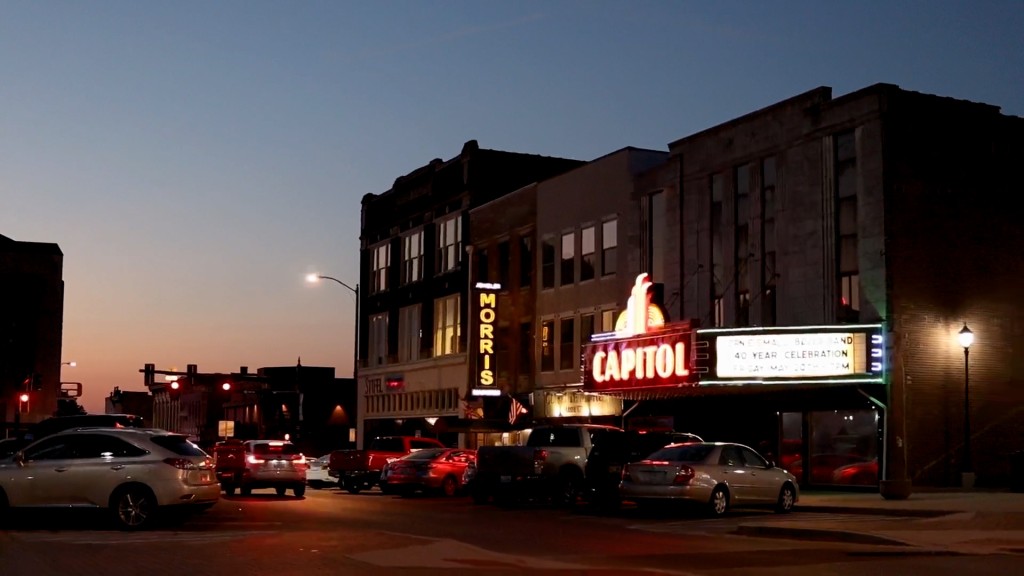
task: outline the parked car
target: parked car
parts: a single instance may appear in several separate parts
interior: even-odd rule
[[[306,482],[309,487],[316,489],[321,489],[338,484],[329,474],[329,464],[330,454],[308,461],[309,467],[306,473]]]
[[[438,492],[444,496],[451,497],[463,492],[465,488],[466,474],[467,467],[476,460],[476,450],[452,448],[431,448],[416,451],[387,463],[382,470],[381,485],[387,485],[391,491],[406,495],[419,490]]]
[[[197,511],[211,507],[218,501],[220,490],[209,455],[182,435],[154,429],[108,428],[77,428],[53,434],[34,442],[8,459],[0,461],[0,507],[91,507],[106,508],[115,524],[121,529],[136,530],[151,526],[160,513],[172,510]]]
[[[699,436],[688,433],[664,431],[628,431],[623,434],[606,435],[600,441],[596,442],[586,461],[585,472],[585,496],[591,503],[608,506],[616,506],[619,502],[619,487],[623,468],[626,464],[639,461],[663,447],[672,444],[704,441]]]
[[[287,490],[291,489],[296,497],[304,496],[307,480],[306,476],[308,465],[304,456],[295,445],[290,442],[281,440],[227,440],[216,444],[214,448],[216,475],[227,495],[234,495],[236,488],[243,495],[250,495],[253,489],[274,488],[278,496],[284,496]]]
[[[386,436],[374,438],[365,450],[353,449],[334,450],[330,456],[329,473],[332,478],[337,478],[339,485],[350,493],[356,494],[363,490],[367,490],[378,484],[383,492],[388,493],[390,489],[386,483],[381,484],[381,475],[385,464],[389,461],[399,458],[417,450],[433,448],[445,448],[444,444],[435,439],[407,436]]]
[[[145,427],[144,417],[130,414],[85,414],[80,415],[54,416],[43,420],[31,426],[19,436],[0,441],[0,458],[7,458],[35,441],[65,430],[83,427],[140,428]]]
[[[642,461],[625,465],[620,486],[620,496],[641,506],[670,501],[687,501],[707,506],[712,515],[721,516],[730,508],[736,506],[773,506],[777,512],[784,513],[791,511],[798,500],[798,491],[796,477],[784,470],[776,467],[750,448],[741,444],[701,442],[669,445],[653,453]]]

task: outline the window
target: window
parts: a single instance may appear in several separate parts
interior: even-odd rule
[[[661,191],[648,195],[647,210],[647,269],[655,282],[664,282],[664,265],[666,245],[666,205],[665,194]]]
[[[602,250],[601,261],[602,275],[608,275],[615,274],[617,270],[616,252],[617,244],[617,218],[603,222],[602,227]]]
[[[724,321],[724,313],[720,316],[719,311],[724,290],[724,286],[722,281],[724,273],[723,264],[723,256],[722,231],[724,226],[723,213],[724,180],[722,174],[713,174],[710,183],[711,207],[711,267],[711,296],[715,317],[715,326],[722,326]]]
[[[487,249],[480,249],[477,251],[476,262],[476,269],[475,280],[481,282],[490,282],[489,267],[489,255]]]
[[[461,335],[459,310],[460,302],[459,294],[455,294],[435,301],[434,320],[435,329],[434,336],[434,357],[459,353],[459,340]]]
[[[564,286],[575,282],[574,272],[575,258],[575,234],[571,232],[562,235],[561,240],[561,250],[560,285]]]
[[[855,131],[849,131],[835,135],[835,165],[836,213],[838,235],[837,258],[837,266],[839,273],[840,297],[840,321],[849,322],[859,321],[860,300],[859,279],[857,189],[857,164]]]
[[[418,231],[403,238],[402,259],[403,257],[402,280],[403,285],[418,281],[422,279],[423,243],[423,231]]]
[[[519,239],[519,253],[520,273],[519,286],[525,288],[531,286],[532,282],[532,274],[534,266],[532,248],[532,238],[529,236],[521,236]]]
[[[544,320],[541,325],[541,372],[550,372],[554,370],[554,349],[553,345],[554,331],[554,323],[550,320]]]
[[[508,289],[510,278],[510,246],[507,240],[499,243],[497,247],[498,263],[497,269],[498,271],[498,280],[502,287]]]
[[[570,370],[574,368],[575,364],[575,318],[563,318],[560,322],[560,355],[559,366],[560,370]]]
[[[590,342],[591,337],[595,332],[595,318],[594,314],[583,314],[580,318],[581,322],[580,333],[580,337],[581,347]]]
[[[735,243],[734,264],[736,295],[736,326],[749,326],[750,285],[748,264],[753,255],[750,251],[749,226],[750,216],[749,212],[752,165],[746,164],[735,168],[735,218],[736,222],[734,239]]]
[[[373,268],[372,291],[375,293],[385,291],[388,286],[388,269],[390,265],[390,245],[387,243],[372,248],[372,264]]]
[[[713,304],[714,326],[719,327],[724,326],[725,322],[724,298],[719,296],[713,300]]]
[[[542,241],[542,287],[546,289],[554,287],[555,258],[555,249],[552,237],[545,237]]]
[[[421,344],[421,306],[419,304],[401,308],[399,312],[399,346],[398,353],[400,362],[406,362],[418,360]]]
[[[437,270],[441,273],[455,269],[459,264],[461,255],[462,243],[462,234],[461,217],[457,215],[438,223],[438,245]]]
[[[601,312],[601,325],[600,329],[602,333],[611,332],[615,330],[615,310],[605,310]]]
[[[761,274],[762,283],[761,292],[761,320],[763,326],[774,326],[777,322],[777,304],[776,293],[777,285],[775,211],[775,203],[777,180],[776,157],[767,157],[761,161],[761,203],[762,217],[761,262],[762,267]]]
[[[581,237],[581,260],[580,281],[592,280],[595,276],[596,255],[595,236],[596,231],[595,227],[591,226],[582,230]]]
[[[388,315],[386,312],[370,316],[369,321],[369,347],[368,362],[371,367],[386,364],[388,352],[387,341]]]

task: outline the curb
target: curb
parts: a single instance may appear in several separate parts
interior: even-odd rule
[[[738,535],[760,537],[772,537],[805,540],[828,541],[851,543],[908,547],[912,545],[902,541],[860,532],[822,529],[799,528],[775,526],[753,525],[739,525],[733,533]]]
[[[794,512],[802,512],[836,514],[856,514],[882,516],[893,516],[913,518],[932,518],[958,513],[955,511],[937,510],[900,509],[876,507],[862,507],[835,505],[802,505],[798,504],[793,508]]]

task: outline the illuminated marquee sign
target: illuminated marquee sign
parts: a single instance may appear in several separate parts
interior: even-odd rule
[[[698,337],[713,342],[713,376],[702,380],[701,385],[770,382],[882,382],[884,374],[884,335],[880,324],[760,329],[712,329],[699,331]]]
[[[562,392],[544,391],[534,392],[540,394],[542,400],[534,406],[534,418],[555,418],[578,417],[613,416],[621,415],[622,409],[622,399],[612,396],[590,393],[577,389]]]
[[[582,378],[585,390],[602,391],[681,385],[692,383],[691,356],[692,329],[689,323],[666,327],[661,309],[651,303],[649,289],[652,284],[647,273],[637,277],[625,310],[618,318],[615,332],[595,335],[591,343],[585,347]]]
[[[477,291],[476,306],[477,338],[476,373],[475,382],[471,394],[478,396],[496,396],[502,394],[496,384],[494,343],[497,306],[497,293],[501,288],[501,284],[487,283],[477,283],[475,287]]]

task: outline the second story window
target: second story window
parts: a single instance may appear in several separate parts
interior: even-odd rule
[[[564,286],[575,282],[574,268],[575,260],[575,234],[571,232],[562,235],[561,240],[561,264],[560,273],[561,271],[560,285]]]
[[[555,251],[553,238],[549,237],[545,237],[542,241],[542,248],[541,252],[542,262],[542,288],[553,288],[555,275]]]
[[[403,238],[402,259],[403,259],[402,280],[403,285],[421,280],[423,276],[422,263],[423,265],[423,231],[418,231]]]
[[[616,266],[617,262],[616,258],[617,238],[617,218],[603,222],[602,227],[602,248],[601,261],[602,275],[610,275],[616,273]]]
[[[388,334],[388,313],[381,313],[369,317],[369,346],[367,362],[370,367],[383,365],[387,363],[388,351],[388,342],[387,338]]]
[[[519,239],[519,251],[520,271],[519,286],[523,288],[530,287],[533,274],[533,269],[534,265],[532,247],[532,238],[529,236],[521,236]]]
[[[575,318],[563,318],[560,322],[560,335],[559,370],[572,370],[575,366],[575,358],[576,354],[575,341]]]
[[[554,370],[554,322],[551,320],[544,320],[541,324],[540,345],[541,351],[540,372],[549,372]]]
[[[459,349],[460,329],[460,315],[459,311],[460,301],[459,295],[455,294],[435,301],[434,318],[434,357],[458,353]]]
[[[580,281],[592,280],[595,276],[595,228],[592,226],[582,229],[581,236],[581,260]]]
[[[447,272],[456,268],[460,262],[462,242],[462,234],[461,219],[458,215],[439,222],[437,231],[438,245],[437,268],[439,273]]]
[[[421,336],[420,320],[421,312],[420,304],[410,306],[401,308],[399,312],[399,341],[398,354],[400,362],[414,361],[419,359]]]
[[[388,269],[390,265],[390,244],[386,243],[377,246],[372,249],[372,265],[373,269],[372,292],[381,292],[387,290],[388,286]]]

